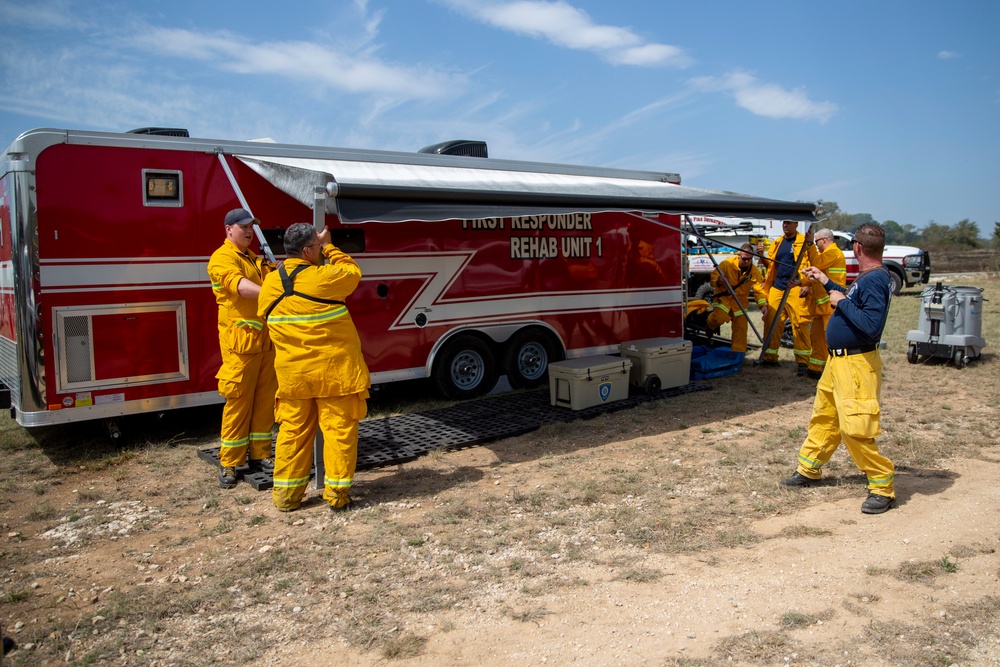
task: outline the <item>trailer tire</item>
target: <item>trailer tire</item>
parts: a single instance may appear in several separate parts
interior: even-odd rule
[[[555,360],[554,346],[549,336],[538,329],[518,331],[507,341],[504,365],[508,381],[513,389],[539,387],[547,382],[549,363]]]
[[[489,345],[479,338],[469,335],[460,335],[448,342],[442,349],[435,361],[433,375],[435,384],[440,393],[448,398],[457,399],[473,398],[488,393],[496,384],[496,366],[493,353]]]

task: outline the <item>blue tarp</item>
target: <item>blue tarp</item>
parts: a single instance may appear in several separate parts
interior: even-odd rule
[[[694,346],[692,350],[691,365],[691,380],[703,380],[738,373],[744,361],[745,353],[733,351],[727,347],[711,348],[707,346]]]

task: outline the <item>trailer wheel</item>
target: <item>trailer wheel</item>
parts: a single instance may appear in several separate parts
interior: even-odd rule
[[[496,383],[496,367],[493,353],[487,344],[475,336],[464,335],[457,337],[445,345],[435,362],[433,377],[438,390],[446,397],[456,399],[470,398],[483,395],[490,391]]]
[[[913,364],[917,363],[918,359],[918,352],[916,343],[911,343],[908,347],[907,354],[906,356],[909,363]]]
[[[506,345],[505,364],[505,369],[508,380],[514,389],[538,387],[547,381],[547,372],[549,363],[555,360],[551,339],[544,333],[537,330],[524,330],[513,335]]]
[[[953,356],[953,361],[956,368],[961,369],[966,366],[966,360],[965,351],[963,347],[959,347],[954,350]]]

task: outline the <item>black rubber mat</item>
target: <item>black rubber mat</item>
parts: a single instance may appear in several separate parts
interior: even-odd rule
[[[709,385],[692,383],[682,387],[664,390],[654,395],[636,394],[625,399],[576,411],[563,407],[550,405],[549,389],[507,393],[459,403],[446,408],[364,421],[360,423],[357,470],[362,470],[409,462],[436,449],[454,449],[478,445],[520,435],[536,430],[546,424],[571,422],[631,408],[647,402],[710,389]],[[250,473],[246,467],[236,469],[245,482],[257,490],[268,490],[273,484],[269,473]],[[219,447],[198,450],[199,457],[215,466],[219,466]]]

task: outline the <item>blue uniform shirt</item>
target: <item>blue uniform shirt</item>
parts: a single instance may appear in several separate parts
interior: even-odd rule
[[[842,288],[829,280],[826,285],[827,291],[834,289],[846,293],[847,297],[837,304],[829,321],[826,332],[826,341],[829,348],[847,348],[878,344],[881,338],[887,317],[893,288],[892,280],[886,269],[880,268],[862,273],[848,289]]]
[[[793,251],[793,247],[794,239],[789,240],[783,236],[780,243],[774,258],[774,263],[775,277],[772,285],[779,290],[785,290],[789,281],[795,276],[795,259]]]

